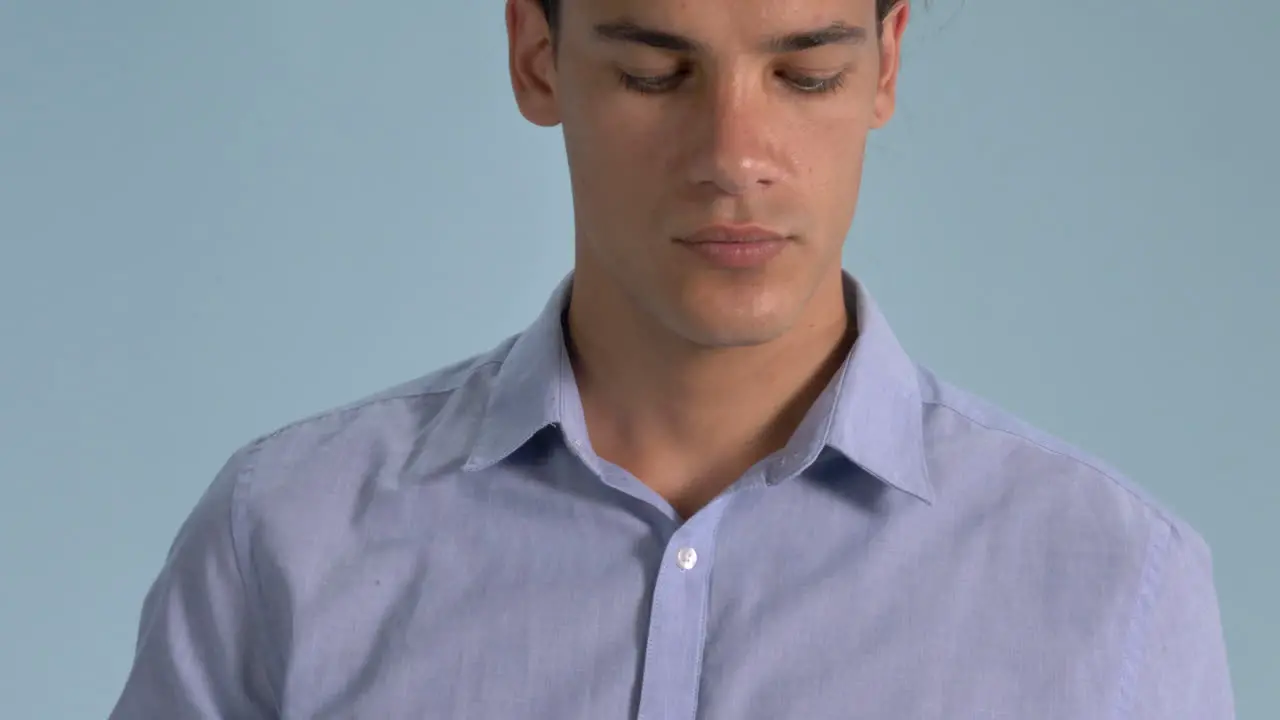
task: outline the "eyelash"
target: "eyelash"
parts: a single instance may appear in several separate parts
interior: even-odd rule
[[[638,76],[619,71],[618,75],[619,81],[625,89],[642,94],[662,94],[675,90],[681,82],[691,73],[683,69],[669,75],[661,76]],[[826,77],[814,77],[810,76],[790,77],[779,72],[778,76],[790,85],[797,92],[804,95],[819,95],[832,93],[843,87],[846,77],[845,71]]]

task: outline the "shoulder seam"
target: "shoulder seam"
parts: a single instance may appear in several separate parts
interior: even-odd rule
[[[1147,647],[1147,628],[1150,621],[1155,603],[1163,588],[1164,570],[1175,528],[1170,522],[1166,521],[1154,527],[1148,544],[1138,591],[1135,597],[1125,643],[1121,652],[1121,672],[1114,714],[1115,720],[1129,720],[1132,716],[1140,667],[1145,658]]]
[[[274,648],[278,653],[280,647],[271,628],[262,615],[264,597],[259,576],[253,568],[252,557],[247,544],[248,501],[245,496],[248,477],[252,472],[256,455],[261,447],[260,443],[245,448],[241,455],[239,465],[232,480],[229,508],[230,535],[237,573],[245,599],[247,616],[253,629],[253,637],[264,637],[268,639],[267,647]],[[268,667],[261,668],[267,675],[265,685],[268,691],[272,709],[279,709],[279,700]],[[283,658],[272,652],[270,658],[277,668]],[[259,642],[256,656],[262,657],[263,644]]]
[[[503,359],[492,359],[477,364],[458,381],[446,387],[386,395],[378,394],[354,403],[317,412],[284,425],[260,436],[248,443],[247,447],[256,449],[265,443],[279,436],[304,425],[343,415],[347,413],[369,408],[385,402],[426,397],[451,393],[457,390],[480,369],[496,364],[502,364]]]
[[[1122,481],[1113,473],[1078,455],[1050,447],[1039,441],[1026,435],[1004,427],[997,427],[979,420],[968,413],[942,400],[923,400],[927,404],[943,407],[985,429],[1011,436],[1049,453],[1072,460],[1092,470],[1139,503],[1144,508],[1155,515],[1163,522],[1172,527],[1178,523],[1163,509]]]

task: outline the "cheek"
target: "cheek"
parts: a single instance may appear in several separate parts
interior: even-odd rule
[[[645,197],[665,186],[674,145],[670,136],[664,132],[659,123],[649,121],[641,115],[621,109],[604,106],[592,116],[581,119],[585,121],[580,137],[579,157],[603,185],[591,191],[626,195],[635,204],[642,204]]]
[[[837,186],[846,188],[860,179],[865,150],[866,130],[847,120],[819,123],[812,123],[786,140],[802,170],[801,179],[808,185]]]
[[[645,235],[644,229],[664,218],[664,189],[670,187],[665,170],[667,159],[662,155],[664,144],[645,126],[623,112],[613,111],[602,103],[593,105],[590,113],[584,113],[565,119],[564,128],[578,219],[590,237],[610,238],[615,252],[630,243],[623,239],[636,234]]]
[[[675,145],[673,133],[677,130],[678,124],[670,113],[664,114],[634,98],[623,97],[603,106],[595,121],[603,144],[607,145],[612,156],[629,161],[634,165],[648,167],[658,166]]]
[[[860,188],[867,131],[847,118],[829,122],[811,123],[806,132],[792,136],[788,140],[796,150],[800,162],[796,188],[809,215],[817,238],[822,238],[822,245],[842,243],[854,213]]]

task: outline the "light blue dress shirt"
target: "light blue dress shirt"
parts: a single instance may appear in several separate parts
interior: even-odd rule
[[[373,397],[287,426],[236,451],[183,525],[144,603],[134,665],[112,716],[115,720],[392,718],[506,720],[835,720],[1222,720],[1233,717],[1233,702],[1208,548],[1198,534],[1107,466],[941,380],[908,358],[863,285],[846,273],[847,300],[861,332],[845,363],[784,449],[762,461],[687,522],[639,480],[592,452],[560,322],[573,275],[566,277],[532,327],[485,353]]]

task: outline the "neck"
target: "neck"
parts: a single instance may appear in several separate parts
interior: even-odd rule
[[[599,456],[627,470],[667,499],[686,518],[717,495],[753,465],[784,446],[844,360],[856,333],[845,306],[842,276],[836,271],[816,292],[799,320],[785,335],[762,345],[718,349],[698,346],[670,331],[628,300],[614,285],[587,275],[574,275],[567,321],[570,353],[592,445]]]

